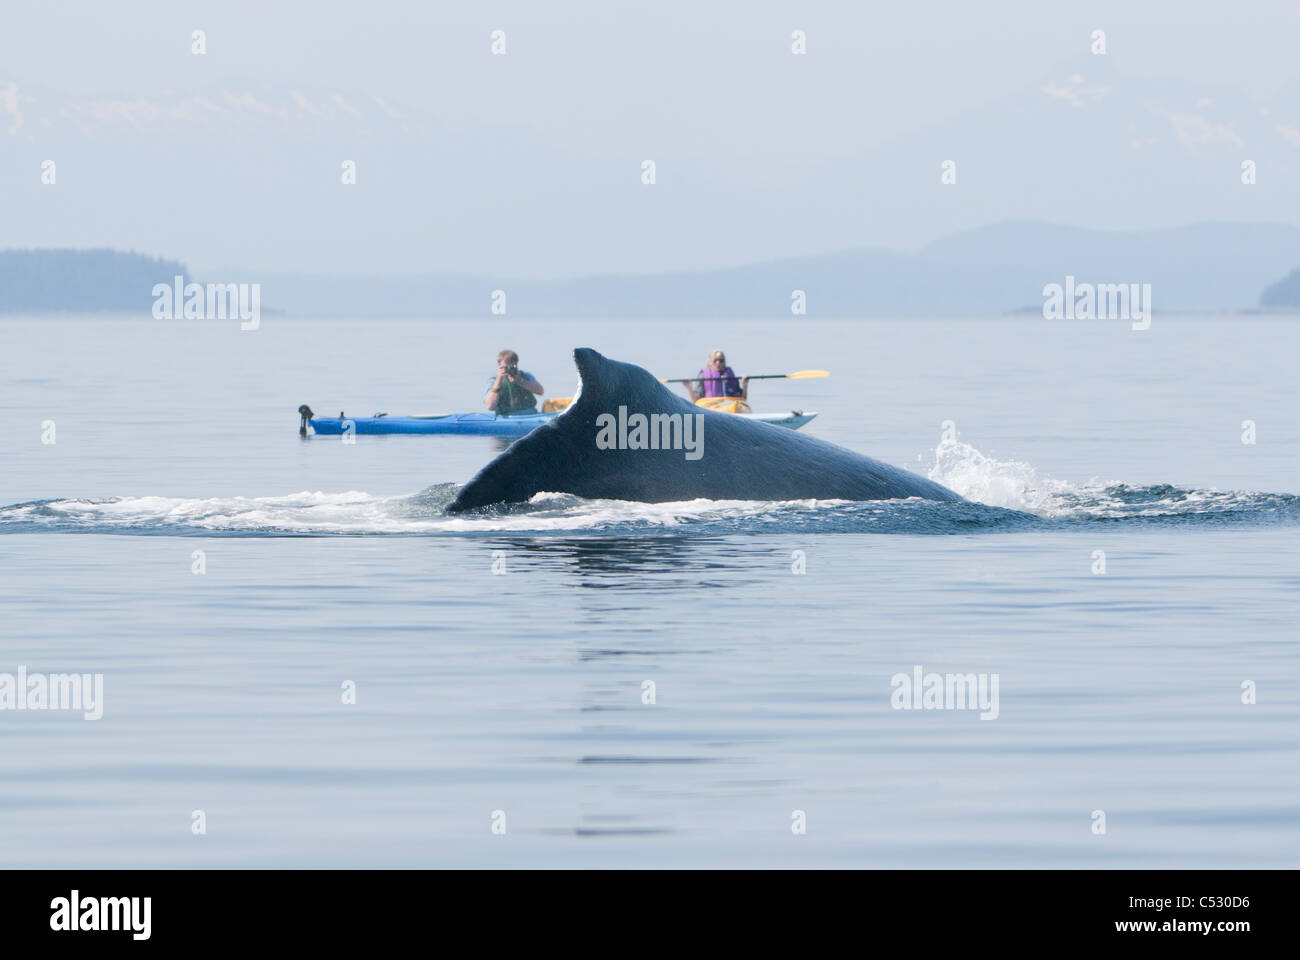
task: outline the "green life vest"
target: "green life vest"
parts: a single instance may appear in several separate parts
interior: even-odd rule
[[[537,406],[536,395],[519,383],[512,383],[509,379],[502,377],[496,410],[499,415],[507,415],[527,411],[535,411]],[[520,380],[532,380],[531,375],[522,370],[518,372]]]

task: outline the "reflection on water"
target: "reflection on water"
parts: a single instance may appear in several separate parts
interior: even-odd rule
[[[732,587],[748,581],[743,575],[755,561],[768,565],[776,554],[770,547],[737,543],[721,537],[661,534],[652,536],[595,536],[540,540],[532,537],[495,538],[489,542],[489,550],[505,550],[511,558],[548,566],[577,576],[577,586],[599,588],[611,587],[653,590],[679,589],[683,580],[690,580],[698,585],[721,588]],[[627,580],[629,576],[647,578],[643,580]],[[710,575],[708,580],[698,580],[701,574]]]

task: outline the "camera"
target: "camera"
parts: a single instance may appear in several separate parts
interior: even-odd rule
[[[506,367],[506,374],[511,377],[517,377],[519,373],[519,369],[517,364],[511,364]]]

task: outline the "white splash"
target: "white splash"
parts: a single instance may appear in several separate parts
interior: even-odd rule
[[[515,511],[470,515],[446,515],[443,509],[454,493],[454,484],[435,486],[414,496],[378,496],[356,490],[340,493],[304,492],[275,497],[174,498],[149,496],[93,500],[54,500],[5,507],[3,521],[65,527],[69,525],[134,529],[173,526],[211,532],[363,535],[368,534],[396,534],[593,531],[612,526],[670,528],[694,522],[754,517],[799,507],[815,509],[839,503],[835,501],[766,502],[697,500],[656,504],[611,500],[585,500],[566,494],[541,493]]]
[[[1045,516],[1055,516],[1067,510],[1063,498],[1073,499],[1079,496],[1093,497],[1104,488],[1104,484],[1096,482],[1081,486],[1039,477],[1036,469],[1030,463],[1014,460],[999,460],[986,456],[969,444],[955,439],[944,439],[935,450],[935,463],[928,473],[929,478],[946,486],[968,499],[991,506],[1019,510]]]

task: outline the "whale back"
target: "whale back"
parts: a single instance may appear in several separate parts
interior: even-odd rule
[[[573,351],[581,383],[576,399],[563,414],[522,438],[488,464],[464,486],[447,510],[455,512],[496,503],[526,501],[539,492],[570,493],[584,498],[663,502],[698,499],[745,500],[844,499],[871,500],[916,497],[937,500],[962,500],[960,496],[931,480],[807,435],[756,420],[705,410],[674,394],[642,367],[609,359],[586,347]],[[648,434],[678,443],[669,449],[633,449],[637,414],[660,425]]]

